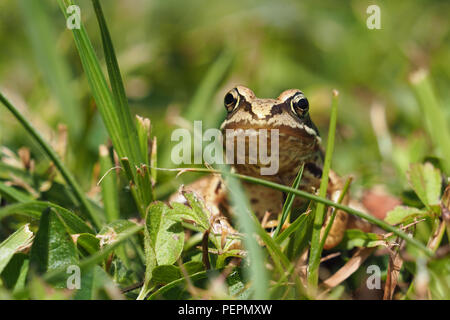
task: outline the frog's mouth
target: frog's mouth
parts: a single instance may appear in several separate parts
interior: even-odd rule
[[[254,135],[258,135],[262,132],[264,132],[260,130],[266,130],[268,136],[270,136],[272,130],[278,130],[280,138],[280,144],[282,140],[286,139],[294,141],[295,139],[302,140],[303,143],[312,143],[316,142],[319,144],[321,143],[321,139],[316,130],[310,127],[305,124],[300,123],[296,123],[295,127],[287,125],[280,125],[268,127],[267,125],[261,124],[250,124],[246,122],[238,122],[234,123],[228,123],[221,128],[224,136],[232,135],[236,137],[243,134],[246,135],[250,135],[252,131]]]

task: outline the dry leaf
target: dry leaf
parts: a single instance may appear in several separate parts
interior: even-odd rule
[[[335,287],[344,281],[354,273],[358,270],[358,269],[363,263],[371,254],[376,248],[359,248],[355,253],[350,260],[333,275],[323,282],[326,287],[331,288]]]

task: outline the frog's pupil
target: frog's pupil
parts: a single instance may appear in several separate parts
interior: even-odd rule
[[[234,96],[230,93],[229,93],[227,94],[226,95],[224,101],[225,102],[225,106],[228,106],[234,103],[235,101],[235,100]]]
[[[305,98],[300,99],[297,103],[297,107],[301,109],[301,110],[305,110],[308,109],[309,105],[309,103],[307,99]]]

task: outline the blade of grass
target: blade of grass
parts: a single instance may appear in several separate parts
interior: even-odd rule
[[[104,75],[101,69],[100,64],[83,24],[80,23],[80,29],[76,28],[72,29],[75,43],[90,87],[96,103],[115,149],[120,158],[128,157],[133,165],[137,163],[141,160],[138,150],[136,146],[138,142],[136,129],[129,110],[123,110],[123,105],[118,105],[119,101],[114,98],[109,88]],[[66,11],[69,6],[74,5],[74,2],[70,0],[59,0],[60,7],[66,19],[70,16]],[[108,56],[110,56],[109,48],[108,50]],[[117,82],[113,85],[117,86]]]
[[[104,208],[105,212],[108,222],[111,222],[119,218],[119,204],[117,184],[117,178],[110,156],[108,149],[105,145],[100,145],[99,149],[100,169],[100,175],[103,177],[100,183]]]
[[[418,101],[426,120],[426,127],[435,147],[441,151],[441,163],[447,174],[450,174],[450,133],[448,125],[448,118],[444,111],[439,104],[432,85],[430,78],[425,70],[420,70],[411,75],[410,81]]]
[[[73,194],[80,203],[86,216],[92,221],[97,228],[100,228],[102,224],[101,218],[98,214],[92,207],[82,190],[70,172],[62,162],[57,154],[32,125],[28,120],[24,118],[20,112],[0,93],[0,100],[5,106],[23,126],[26,130],[36,141],[40,145],[47,155],[53,162],[61,174],[68,185],[72,190]]]
[[[289,214],[291,210],[292,206],[295,196],[293,193],[289,193],[283,206],[282,211],[281,218],[274,232],[272,237],[275,238],[277,237]],[[292,188],[297,190],[300,184],[300,183],[304,168],[304,163],[303,163],[293,183]]]
[[[93,5],[101,33],[102,40],[106,62],[110,82],[113,96],[115,101],[116,108],[118,112],[124,132],[127,133],[127,145],[129,146],[128,157],[132,156],[132,165],[139,165],[142,163],[148,163],[144,159],[140,148],[138,135],[134,120],[131,115],[119,67],[110,35],[100,4],[98,0],[92,0]]]
[[[131,115],[119,68],[111,39],[101,7],[98,1],[93,0],[93,4],[100,29],[107,68],[112,90],[112,93],[109,88],[84,26],[80,23],[80,28],[72,30],[76,46],[93,95],[114,147],[120,158],[128,158],[131,170],[127,171],[127,178],[135,183],[134,187],[135,199],[137,207],[140,208],[140,212],[144,215],[142,208],[146,208],[150,204],[145,201],[149,199],[148,194],[152,191],[147,189],[136,178],[136,169],[143,163],[147,163],[142,152],[139,142],[138,134],[134,120]],[[72,0],[59,0],[59,3],[65,17],[68,18],[67,7],[74,4]]]
[[[248,201],[242,188],[240,181],[231,176],[226,176],[226,183],[230,191],[230,199],[237,217],[239,225],[242,226],[243,232],[245,233],[244,240],[245,247],[248,251],[249,258],[251,262],[248,277],[252,283],[253,293],[253,299],[268,299],[268,292],[269,285],[268,276],[264,261],[265,260],[264,253],[253,235],[259,234],[257,226],[250,212]],[[228,172],[229,169],[224,167],[222,170]]]
[[[322,236],[321,243],[320,242],[321,250],[322,250],[324,246],[326,240],[335,218],[337,210],[335,208],[332,213],[329,221]],[[345,195],[348,191],[350,184],[352,180],[350,177],[346,182],[342,190],[338,200],[337,203],[342,203],[342,201]]]
[[[311,243],[307,279],[308,277],[308,285],[309,289],[313,289],[317,287],[318,281],[318,271],[322,250],[320,244],[320,236],[325,214],[325,203],[318,203],[316,207]],[[326,197],[332,156],[333,154],[337,116],[338,93],[335,89],[333,93],[329,128],[327,145],[319,194],[322,198]]]
[[[48,3],[39,1],[19,0],[20,11],[23,15],[23,19],[27,30],[29,40],[31,43],[33,51],[37,64],[50,91],[57,101],[65,121],[68,125],[70,136],[76,139],[80,137],[82,126],[82,110],[78,101],[71,90],[70,68],[67,62],[58,51],[55,45],[57,38],[51,25],[48,9]]]
[[[274,238],[277,244],[281,245],[286,238],[294,232],[301,227],[306,223],[307,213],[303,213],[285,230],[280,234],[278,236]]]

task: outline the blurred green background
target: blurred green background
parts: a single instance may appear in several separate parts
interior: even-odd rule
[[[296,1],[292,0],[276,1],[247,0],[207,1],[196,0],[182,1],[111,0],[102,2],[133,113],[149,117],[158,140],[158,167],[170,167],[171,131],[180,125],[189,126],[193,120],[204,120],[205,126],[218,127],[225,115],[222,99],[226,91],[238,84],[250,87],[258,97],[275,97],[287,88],[298,88],[304,91],[310,102],[312,119],[326,138],[332,88],[340,92],[338,128],[333,167],[340,175],[352,174],[356,177],[354,191],[377,184],[386,184],[391,192],[399,193],[406,184],[404,174],[409,163],[436,155],[425,128],[422,114],[408,80],[411,73],[419,69],[429,70],[436,96],[450,119],[449,64],[450,50],[448,15],[450,7],[449,1]],[[98,145],[107,141],[107,135],[97,112],[72,38],[58,6],[55,1],[21,0],[0,2],[0,42],[0,88],[49,140],[56,143],[58,123],[64,123],[68,126],[70,146],[66,160],[86,190],[93,184],[92,172],[98,156]],[[19,125],[4,108],[0,108],[0,144],[16,151],[21,146],[31,146],[33,157],[40,159],[42,154]],[[103,61],[100,36],[90,0],[77,1],[81,8],[81,17],[97,52]],[[162,197],[176,189],[182,179],[191,180],[195,175],[174,181],[173,174],[160,173],[157,194]],[[375,3],[381,8],[381,30],[371,30],[366,27],[367,7]]]

